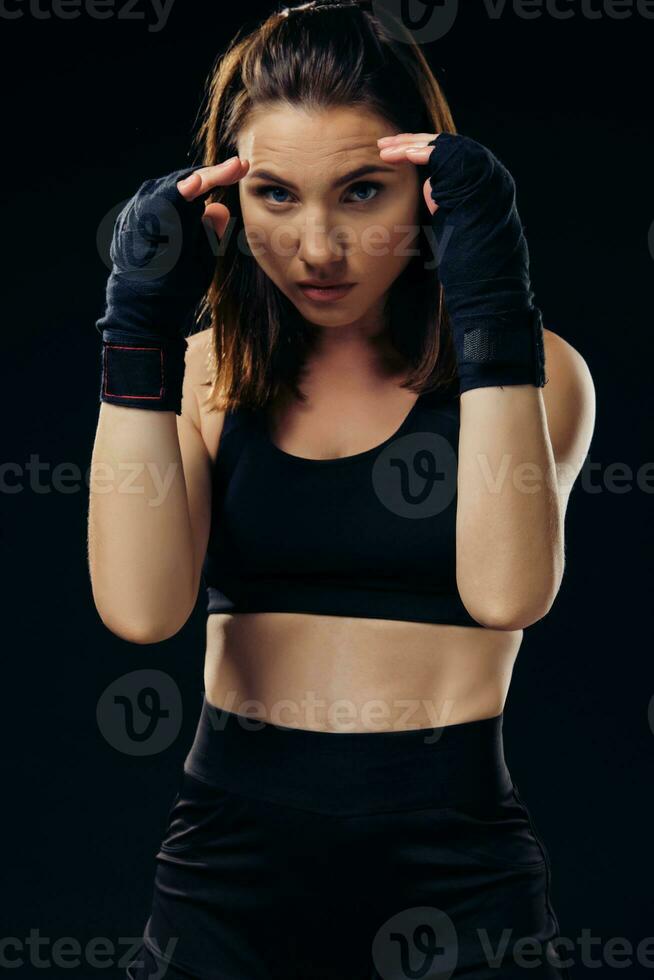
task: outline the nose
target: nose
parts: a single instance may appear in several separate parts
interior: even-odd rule
[[[335,273],[338,266],[341,266],[348,251],[346,230],[343,226],[331,225],[323,212],[312,211],[303,220],[298,230],[298,242],[297,257],[307,265],[315,269],[320,269],[325,273],[330,269]]]

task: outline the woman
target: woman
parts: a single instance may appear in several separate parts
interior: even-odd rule
[[[543,326],[529,286],[528,255],[510,174],[489,150],[456,132],[447,103],[419,50],[399,25],[382,24],[364,4],[311,3],[278,12],[226,51],[212,79],[202,126],[203,164],[145,183],[117,220],[103,320],[101,407],[93,462],[145,462],[142,494],[106,493],[91,496],[89,553],[95,601],[105,625],[133,643],[158,642],[179,632],[194,608],[202,579],[209,590],[204,705],[159,851],[151,915],[128,976],[236,980],[384,980],[403,977],[567,977],[555,947],[560,928],[551,903],[550,859],[505,764],[502,737],[503,708],[524,629],[548,613],[560,585],[564,563],[563,513],[592,436],[595,392],[584,360],[567,342]],[[187,337],[199,301],[210,326]],[[166,480],[166,491],[154,507],[155,473]]]

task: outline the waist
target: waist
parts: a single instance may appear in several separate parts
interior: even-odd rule
[[[472,630],[464,627],[300,614],[261,613],[211,616],[207,617],[204,689],[209,702],[237,713],[255,712],[261,718],[274,723],[308,729],[349,731],[397,730],[457,723],[498,714],[503,710],[521,640],[515,633],[491,630]]]
[[[512,790],[512,781],[505,762],[503,746],[503,713],[488,718],[438,727],[391,731],[334,733],[280,725],[246,716],[211,704],[204,696],[195,738],[184,763],[184,770],[207,783],[251,797],[321,812],[343,815],[432,807],[493,807]]]

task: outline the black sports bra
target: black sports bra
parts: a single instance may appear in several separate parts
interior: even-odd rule
[[[371,450],[340,458],[312,459],[287,454],[272,442],[265,413],[243,408],[226,413],[214,467],[211,528],[202,574],[208,597],[207,613],[295,612],[483,627],[466,611],[457,588],[455,570],[457,465],[459,422],[459,398],[451,389],[420,395],[397,432]]]

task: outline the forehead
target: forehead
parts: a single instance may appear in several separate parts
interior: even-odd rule
[[[338,107],[313,111],[279,104],[253,111],[237,139],[239,156],[249,159],[253,167],[266,162],[293,168],[296,172],[341,165],[345,169],[361,163],[381,163],[376,141],[380,136],[393,134],[396,128],[379,116],[368,110],[351,107]]]

